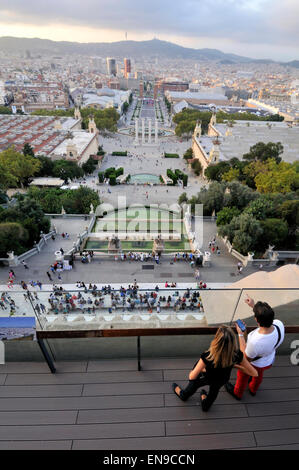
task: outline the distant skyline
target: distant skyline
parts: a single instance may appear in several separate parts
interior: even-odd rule
[[[83,2],[76,0],[25,0],[0,0],[0,36],[6,36],[50,39],[56,41],[95,42],[115,42],[128,39],[138,41],[156,38],[173,42],[186,47],[198,48],[212,48],[249,57],[287,61],[299,58],[299,30],[298,26],[299,8],[299,0],[195,0],[162,0],[87,0]]]

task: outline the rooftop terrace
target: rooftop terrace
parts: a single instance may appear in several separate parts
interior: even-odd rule
[[[278,356],[273,368],[267,371],[259,392],[254,398],[246,392],[241,402],[236,401],[223,390],[209,411],[205,414],[199,405],[199,394],[194,395],[188,402],[182,402],[171,392],[171,384],[175,381],[183,385],[196,357],[184,358],[167,358],[143,359],[142,370],[138,373],[135,359],[68,362],[58,362],[56,375],[50,374],[44,362],[11,362],[1,366],[0,383],[0,449],[55,449],[60,450],[99,449],[166,449],[170,450],[183,449],[299,449],[299,368],[291,365],[288,356]]]

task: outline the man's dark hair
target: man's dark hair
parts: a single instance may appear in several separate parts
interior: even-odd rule
[[[272,325],[274,318],[274,312],[272,308],[270,307],[268,303],[259,301],[254,305],[253,310],[254,314],[257,321],[261,327],[269,327]]]

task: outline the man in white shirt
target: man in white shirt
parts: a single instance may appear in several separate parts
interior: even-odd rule
[[[236,327],[239,338],[240,349],[258,372],[258,377],[251,377],[246,374],[238,367],[237,380],[234,387],[229,381],[225,386],[226,390],[235,398],[240,400],[249,382],[249,393],[254,397],[263,379],[264,370],[269,369],[274,364],[276,349],[284,340],[284,324],[279,320],[274,320],[274,312],[270,306],[265,302],[257,302],[256,305],[252,298],[248,297],[244,300],[253,310],[256,321],[259,327],[248,334],[247,345],[242,331],[236,323]]]

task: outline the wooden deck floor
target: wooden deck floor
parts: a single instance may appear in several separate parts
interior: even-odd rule
[[[261,388],[256,397],[251,397],[247,391],[241,402],[236,401],[223,390],[209,412],[204,413],[199,406],[199,394],[194,395],[188,402],[182,402],[170,391],[173,380],[184,385],[189,370],[196,358],[165,359],[143,359],[142,364],[143,370],[138,373],[135,359],[56,363],[57,374],[50,374],[45,363],[11,363],[1,366],[0,375],[0,449],[103,449],[107,450],[140,449],[174,450],[231,449],[299,449],[299,367],[290,365],[288,356],[279,356],[274,367],[267,372]]]

